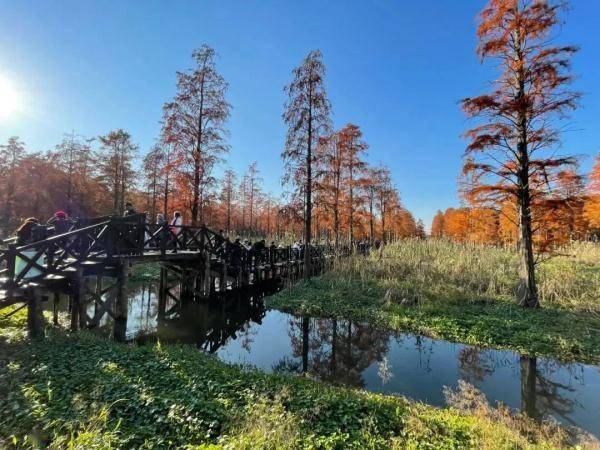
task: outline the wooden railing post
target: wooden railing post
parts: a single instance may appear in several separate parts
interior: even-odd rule
[[[115,247],[114,249],[115,241],[114,237],[115,229],[113,219],[111,216],[110,222],[107,225],[107,230],[105,244],[106,248],[105,248],[107,259],[111,260],[115,252]]]
[[[16,258],[17,252],[15,244],[9,244],[6,256],[7,272],[7,296],[12,298],[12,292],[15,287],[16,289],[15,282]]]
[[[161,225],[160,233],[159,233],[161,237],[160,244],[160,251],[162,256],[166,255],[167,245],[168,240],[169,236],[169,232],[170,232],[167,224],[166,223]]]
[[[205,248],[204,259],[204,276],[203,285],[204,283],[203,291],[206,298],[210,297],[211,293],[211,256],[209,251]]]

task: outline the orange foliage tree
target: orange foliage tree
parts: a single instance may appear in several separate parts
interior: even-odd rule
[[[566,164],[574,163],[573,158],[541,155],[544,150],[554,149],[559,140],[559,132],[552,122],[575,108],[578,95],[566,89],[572,78],[568,73],[570,56],[577,50],[571,46],[550,46],[548,36],[559,21],[557,15],[559,6],[543,0],[491,0],[481,13],[477,34],[479,39],[478,54],[483,59],[494,58],[498,63],[501,74],[491,93],[463,100],[463,108],[468,116],[481,118],[483,122],[465,134],[470,141],[466,150],[465,173],[474,172],[479,182],[472,194],[493,208],[508,198],[514,198],[518,209],[518,237],[520,258],[518,300],[523,307],[538,307],[539,303],[535,276],[535,263],[533,245],[532,208],[540,194],[550,188],[558,170]]]
[[[587,198],[584,207],[584,217],[588,222],[590,227],[595,230],[595,234],[600,234],[600,154],[596,158],[595,164],[589,178],[589,184],[587,188]]]
[[[176,180],[188,199],[183,206],[188,206],[192,226],[204,221],[203,210],[205,194],[215,180],[212,174],[213,169],[222,154],[229,151],[224,139],[227,134],[225,124],[229,116],[230,106],[224,98],[229,85],[216,69],[216,53],[210,46],[204,45],[192,53],[197,67],[187,73],[177,72],[177,93],[173,101],[164,105],[164,126],[163,133],[167,142],[173,145],[180,156],[180,166]]]

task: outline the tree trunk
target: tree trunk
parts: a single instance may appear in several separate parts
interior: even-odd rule
[[[302,372],[305,373],[308,371],[308,365],[309,343],[309,318],[306,316],[302,316],[301,320],[302,334]]]
[[[535,269],[533,249],[533,242],[531,222],[530,203],[530,195],[528,190],[524,190],[519,197],[519,263],[519,279],[517,295],[520,306],[527,308],[536,308],[540,306],[538,296],[535,275]]]
[[[354,217],[353,192],[353,171],[352,162],[350,162],[349,173],[350,178],[349,180],[350,184],[349,193],[349,207],[350,205],[349,214],[349,243],[352,249],[353,248],[354,240],[354,232],[353,221]]]
[[[164,196],[163,197],[163,217],[166,222],[168,222],[169,221],[168,216],[168,206],[169,184],[169,177],[168,172],[165,176]]]
[[[374,239],[374,225],[373,208],[373,204],[374,200],[372,195],[369,198],[369,202],[370,224],[370,245],[373,245]]]
[[[228,193],[227,209],[226,228],[227,233],[230,233],[231,231],[231,201],[230,196],[232,195]]]
[[[200,172],[199,149],[196,149],[194,159],[194,171],[193,192],[193,196],[191,212],[191,223],[193,227],[197,226],[199,207],[199,196]]]
[[[194,150],[194,174],[193,191],[192,212],[192,226],[197,226],[198,224],[199,201],[200,193],[200,182],[201,160],[203,130],[204,108],[203,110],[204,98],[204,75],[202,75],[200,86],[200,103],[198,117],[198,126],[196,140],[196,147]]]
[[[520,370],[521,392],[521,411],[528,415],[529,417],[536,418],[538,417],[536,401],[536,385],[537,371],[536,358],[533,358],[525,356],[520,356]]]
[[[517,149],[518,157],[518,181],[517,198],[519,221],[519,281],[517,291],[517,298],[520,305],[525,308],[535,308],[540,307],[535,278],[535,267],[533,249],[533,236],[531,222],[531,197],[529,173],[530,167],[528,148],[528,125],[526,111],[520,111],[517,126],[518,136]],[[516,101],[521,101],[525,94],[524,74],[519,73],[518,84],[519,88],[516,97]]]
[[[304,278],[310,278],[311,260],[311,250],[312,212],[312,132],[312,85],[310,89],[308,102],[309,106],[308,127],[308,136],[306,161],[307,169],[306,194],[305,237],[304,264]]]

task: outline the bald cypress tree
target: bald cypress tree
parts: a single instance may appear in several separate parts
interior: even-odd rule
[[[304,238],[306,246],[304,268],[306,277],[310,276],[310,247],[312,235],[312,194],[315,181],[313,173],[317,145],[320,137],[330,132],[330,103],[327,96],[324,84],[325,68],[320,51],[311,51],[297,68],[293,69],[293,81],[283,89],[289,97],[284,106],[283,120],[288,127],[284,150],[282,156],[285,162],[285,170],[284,181],[292,184],[297,193],[302,192],[304,199]]]
[[[192,191],[191,212],[191,221],[194,226],[203,221],[202,212],[202,197],[208,184],[213,181],[212,170],[222,154],[228,152],[228,146],[225,141],[228,132],[225,125],[230,113],[230,104],[224,99],[229,85],[216,69],[216,52],[209,45],[203,45],[192,53],[196,66],[190,72],[177,72],[177,92],[173,101],[164,105],[164,122],[163,133],[167,142],[173,146],[179,154],[180,171],[185,177]]]
[[[570,46],[552,46],[551,33],[559,25],[558,10],[563,3],[543,0],[491,0],[481,13],[477,34],[479,39],[478,54],[483,59],[491,59],[497,62],[500,74],[490,93],[463,100],[463,109],[469,117],[478,117],[482,122],[466,133],[469,143],[466,150],[463,171],[478,180],[468,195],[482,203],[497,206],[512,200],[517,207],[518,243],[520,258],[518,301],[524,307],[538,307],[539,303],[535,277],[535,262],[533,242],[532,212],[536,203],[554,187],[557,175],[563,166],[576,163],[574,158],[557,156],[556,150],[560,141],[558,121],[576,107],[579,96],[567,88],[573,77],[569,74],[570,58],[577,48]]]

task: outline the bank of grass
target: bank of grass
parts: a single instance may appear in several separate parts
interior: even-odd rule
[[[155,262],[153,263],[147,263],[137,264],[133,265],[129,273],[129,280],[132,282],[158,282],[160,277],[160,264]]]
[[[571,438],[560,428],[550,425],[541,426],[527,419],[485,406],[440,409],[394,397],[329,386],[297,376],[271,374],[226,364],[187,345],[122,345],[85,333],[67,335],[50,329],[46,340],[6,339],[10,326],[2,326],[0,330],[0,448],[101,449],[130,448],[158,449],[169,448],[203,449],[224,448],[266,449],[303,448],[343,449],[426,448],[556,448],[568,446]],[[459,392],[450,395],[459,407],[464,396]]]
[[[269,306],[295,313],[365,320],[382,326],[470,344],[513,349],[529,355],[547,355],[563,359],[600,364],[600,245],[590,243],[578,243],[560,250],[560,255],[540,263],[538,270],[538,282],[542,308],[537,310],[524,310],[516,305],[514,295],[517,278],[517,258],[514,252],[505,249],[437,240],[407,240],[390,245],[365,257],[357,257],[339,260],[334,269],[323,276],[305,281],[268,299]]]

